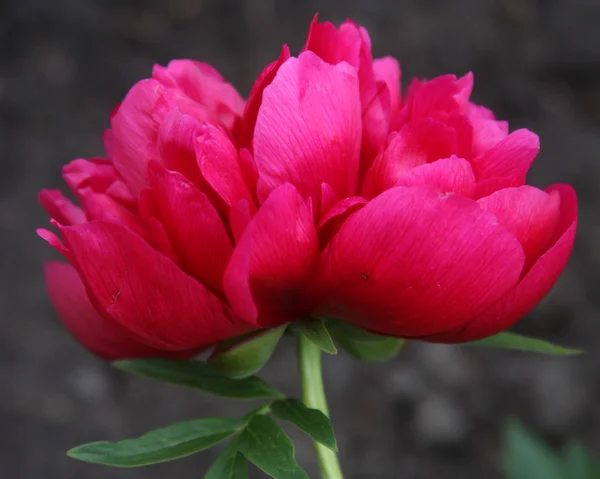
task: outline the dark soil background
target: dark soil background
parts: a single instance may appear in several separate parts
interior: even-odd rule
[[[152,63],[186,56],[212,63],[245,94],[264,65],[276,57],[284,41],[298,51],[313,13],[338,23],[350,16],[370,29],[376,55],[393,54],[401,60],[405,78],[475,71],[475,100],[491,107],[514,128],[526,126],[541,134],[542,150],[529,178],[536,186],[558,181],[574,183],[580,198],[580,230],[573,258],[555,291],[517,330],[588,350],[580,359],[559,359],[446,346],[414,345],[389,365],[364,365],[345,356],[327,358],[325,372],[347,479],[498,478],[500,427],[507,416],[518,416],[558,446],[571,436],[581,437],[600,457],[600,320],[599,316],[600,168],[600,0],[352,0],[340,1],[128,0],[0,0],[0,241],[2,281],[0,291],[0,477],[10,479],[201,478],[213,456],[211,451],[176,462],[139,470],[115,470],[82,464],[65,457],[64,450],[86,441],[123,438],[188,417],[240,413],[248,405],[218,401],[204,395],[122,375],[84,351],[61,328],[45,294],[40,264],[55,254],[34,232],[48,221],[35,196],[40,187],[61,187],[60,167],[73,158],[102,155],[101,136],[110,111],[135,81],[150,74]],[[290,393],[297,392],[293,343],[285,343],[267,369],[265,375]],[[298,436],[297,459],[316,477],[313,452],[309,443]]]

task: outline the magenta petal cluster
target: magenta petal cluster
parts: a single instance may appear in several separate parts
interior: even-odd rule
[[[149,356],[186,357],[216,343],[261,328],[272,327],[311,316],[336,318],[384,335],[444,342],[464,342],[486,337],[512,326],[546,295],[562,272],[572,249],[577,221],[577,201],[572,187],[560,184],[541,190],[525,184],[525,176],[539,150],[538,136],[527,130],[510,131],[507,122],[497,121],[491,111],[469,101],[474,77],[446,75],[427,81],[414,80],[402,97],[399,62],[389,57],[373,60],[368,32],[351,21],[337,27],[314,20],[302,52],[294,58],[287,47],[258,77],[246,101],[210,65],[182,59],[154,68],[152,78],[137,82],[112,114],[104,139],[106,158],[76,159],[64,167],[63,176],[78,205],[56,190],[43,190],[39,197],[59,234],[42,228],[38,233],[69,261],[47,263],[45,271],[50,297],[66,327],[87,348],[106,359]]]

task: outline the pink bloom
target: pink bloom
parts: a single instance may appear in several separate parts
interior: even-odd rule
[[[104,135],[108,159],[75,160],[63,168],[63,177],[82,208],[77,207],[57,191],[43,190],[39,199],[60,231],[62,242],[50,231],[40,229],[40,235],[61,252],[71,264],[49,263],[45,269],[51,299],[67,328],[90,350],[106,358],[167,355],[178,357],[188,355],[219,341],[243,334],[254,328],[237,317],[225,300],[221,278],[234,248],[227,217],[231,203],[245,201],[254,205],[238,162],[238,153],[232,142],[240,123],[245,101],[208,65],[183,60],[171,62],[167,68],[155,67],[153,79],[143,80],[134,86],[111,117],[111,128]]]
[[[382,334],[444,342],[470,341],[491,335],[510,327],[534,307],[549,291],[563,270],[572,249],[577,221],[577,204],[574,190],[569,185],[554,185],[543,191],[525,184],[525,176],[539,150],[539,137],[526,129],[508,134],[507,122],[496,121],[491,111],[468,102],[474,77],[470,74],[458,79],[450,74],[427,82],[413,81],[402,109],[393,121],[386,148],[373,162],[360,186],[361,196],[370,201],[336,225],[338,231],[324,248],[317,277],[310,290],[319,314],[337,317]]]
[[[313,315],[334,317],[383,334],[448,342],[467,341],[505,330],[535,306],[550,289],[566,264],[574,239],[577,217],[575,193],[568,185],[555,185],[544,191],[525,185],[525,176],[539,149],[537,136],[525,129],[509,133],[507,123],[496,121],[491,111],[468,102],[474,77],[443,76],[427,82],[415,81],[401,100],[399,63],[391,58],[373,60],[368,32],[350,21],[338,27],[313,21],[303,53],[293,58],[287,48],[259,75],[246,102],[211,66],[187,60],[172,61],[167,67],[154,67],[153,78],[137,82],[111,116],[111,128],[104,133],[107,159],[75,160],[63,168],[64,179],[81,206],[77,206],[56,190],[42,190],[40,200],[63,239],[46,229],[38,232],[71,263],[49,263],[45,271],[51,299],[67,328],[91,351],[106,358],[165,355],[184,357],[211,345],[258,328],[274,326]]]

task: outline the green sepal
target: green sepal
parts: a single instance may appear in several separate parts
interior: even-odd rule
[[[329,354],[337,354],[337,350],[326,325],[324,321],[320,319],[309,319],[293,323],[291,326],[292,331],[296,334],[302,334],[322,350]]]
[[[217,347],[212,355],[209,359],[209,363],[228,377],[236,379],[246,378],[252,375],[261,369],[268,361],[277,345],[285,330],[287,325],[281,327],[264,330],[254,335],[247,337],[235,344],[227,344],[226,347]]]
[[[373,333],[341,321],[329,321],[328,326],[329,332],[337,344],[343,348],[347,353],[356,358],[361,360],[373,362],[383,362],[395,358],[408,342],[404,339],[385,336]]]

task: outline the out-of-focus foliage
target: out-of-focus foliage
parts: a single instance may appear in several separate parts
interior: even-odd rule
[[[505,473],[506,479],[596,479],[600,478],[600,461],[592,457],[591,453],[581,444],[577,442],[571,442],[562,450],[558,451],[553,449],[519,422],[513,420],[508,423],[504,433],[502,464]]]

